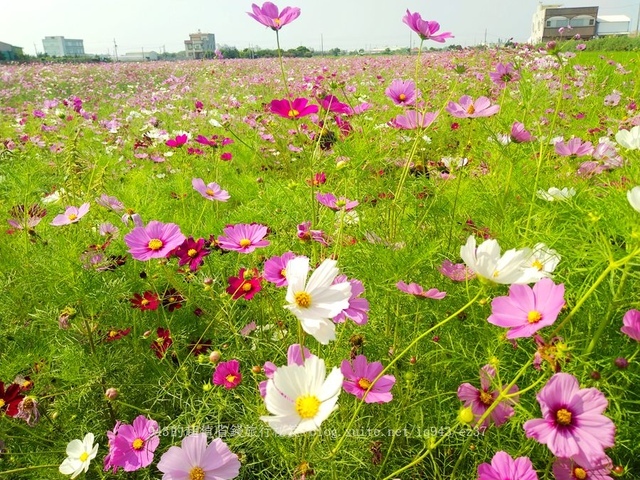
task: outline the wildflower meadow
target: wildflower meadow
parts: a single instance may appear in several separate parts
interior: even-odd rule
[[[427,14],[400,9],[397,18],[422,39],[417,55],[292,58],[96,64],[10,64],[0,65],[0,211],[4,224],[0,237],[0,479],[113,478],[180,480],[265,479],[391,479],[568,480],[640,479],[640,371],[637,357],[640,350],[640,65],[634,52],[592,52],[581,43],[431,51],[456,37]],[[271,28],[277,49],[289,23],[305,21],[304,10],[267,3],[246,8],[258,28]]]

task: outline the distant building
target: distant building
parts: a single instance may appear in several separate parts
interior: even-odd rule
[[[17,47],[4,42],[0,42],[0,61],[6,61],[15,60],[23,56],[22,47]]]
[[[154,51],[144,51],[142,52],[129,52],[125,54],[118,57],[118,61],[128,62],[132,62],[153,61],[158,60],[158,53]]]
[[[84,56],[85,54],[83,40],[77,39],[66,39],[62,36],[47,36],[42,40],[45,53],[52,57],[75,56]]]
[[[190,39],[184,41],[186,54],[187,59],[191,59],[212,58],[216,49],[215,40],[215,34],[201,33],[199,29],[197,33],[190,34]]]
[[[630,29],[631,19],[625,15],[599,15],[597,18],[597,36],[599,37],[613,35],[630,35]]]
[[[579,33],[581,39],[585,40],[589,40],[597,35],[597,29],[598,7],[562,7],[562,5],[547,5],[539,4],[538,9],[533,17],[532,32],[529,41],[534,44],[562,38],[570,38]],[[562,32],[559,28],[563,28]]]

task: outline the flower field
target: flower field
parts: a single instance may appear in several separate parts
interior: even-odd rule
[[[3,227],[0,237],[0,478],[269,479],[640,479],[639,419],[640,283],[640,68],[636,54],[565,51],[558,46],[430,52],[427,47],[448,41],[453,34],[409,11],[402,20],[423,39],[418,55],[65,65],[55,64],[0,65],[0,192]],[[280,11],[269,2],[249,13],[257,22],[274,30],[274,44],[301,12],[292,6]]]

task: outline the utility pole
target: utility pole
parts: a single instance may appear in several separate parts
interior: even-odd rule
[[[639,38],[640,17],[640,2],[638,6],[638,11],[636,25],[636,38]]]
[[[323,39],[323,34],[321,34],[321,55],[324,56]]]
[[[484,40],[484,45],[487,46],[487,29],[485,29]]]
[[[118,57],[117,46],[115,38],[114,39],[114,46],[115,58],[115,62],[118,62]]]
[[[34,45],[34,49],[35,51],[36,57],[38,56],[38,52],[37,48],[36,43],[32,44]]]
[[[140,47],[142,48],[142,61],[146,60],[145,59],[144,52],[144,47]]]

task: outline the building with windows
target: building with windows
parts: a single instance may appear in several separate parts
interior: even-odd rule
[[[625,15],[599,15],[597,18],[597,36],[600,37],[614,35],[629,35],[630,33],[631,18]]]
[[[565,38],[570,38],[579,33],[581,39],[588,40],[597,35],[597,29],[598,7],[562,7],[562,5],[547,5],[539,4],[536,12],[533,17],[532,31],[530,42],[534,44],[554,40]]]
[[[216,47],[215,44],[215,34],[201,33],[199,29],[197,33],[190,34],[190,40],[184,40],[186,56],[189,59],[213,58]]]
[[[118,57],[117,61],[128,62],[156,61],[159,57],[158,53],[154,51],[142,51],[138,52],[128,52],[125,54]]]
[[[17,60],[23,56],[23,52],[21,47],[17,47],[4,42],[0,42],[0,61],[6,61]]]
[[[85,54],[83,40],[77,39],[66,39],[62,36],[47,36],[42,40],[45,54],[53,57],[76,56],[84,56]]]

